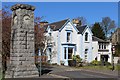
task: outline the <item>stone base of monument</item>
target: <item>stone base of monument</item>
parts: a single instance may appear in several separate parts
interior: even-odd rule
[[[27,66],[19,66],[15,68],[14,66],[9,66],[9,68],[7,70],[5,74],[5,78],[27,78],[38,77],[39,75],[38,71],[35,65],[30,66],[26,65]]]

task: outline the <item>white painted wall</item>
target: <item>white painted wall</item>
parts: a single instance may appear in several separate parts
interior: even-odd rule
[[[92,41],[92,49],[93,59],[91,60],[95,60],[96,56],[97,58],[97,60],[100,61],[100,58],[98,52],[98,41]]]
[[[87,62],[91,62],[92,60],[92,54],[93,56],[92,51],[92,34],[89,28],[85,29],[85,30],[82,37],[82,43],[81,44],[83,48],[82,49],[82,58],[85,59],[85,49],[88,49],[87,60]],[[88,34],[88,41],[85,41],[85,35],[86,31]]]

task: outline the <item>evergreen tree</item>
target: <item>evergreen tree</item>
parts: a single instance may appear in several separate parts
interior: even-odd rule
[[[105,38],[105,34],[102,28],[99,23],[95,23],[92,28],[93,37],[94,36],[95,36],[99,38],[104,40]]]

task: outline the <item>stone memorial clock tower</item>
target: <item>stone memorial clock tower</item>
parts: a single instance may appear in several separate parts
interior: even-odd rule
[[[12,16],[11,33],[11,39],[10,56],[10,62],[7,69],[6,73],[5,78],[18,78],[22,77],[20,78],[27,77],[33,77],[38,76],[38,71],[35,65],[34,54],[35,54],[34,45],[34,13],[35,7],[31,6],[32,5],[22,4],[17,4],[11,7],[12,12]]]

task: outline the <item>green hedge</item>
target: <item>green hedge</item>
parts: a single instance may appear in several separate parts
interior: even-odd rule
[[[104,64],[102,61],[92,60],[94,61],[90,62],[90,65],[98,66],[101,65],[108,66],[112,64],[108,62],[104,62]]]

